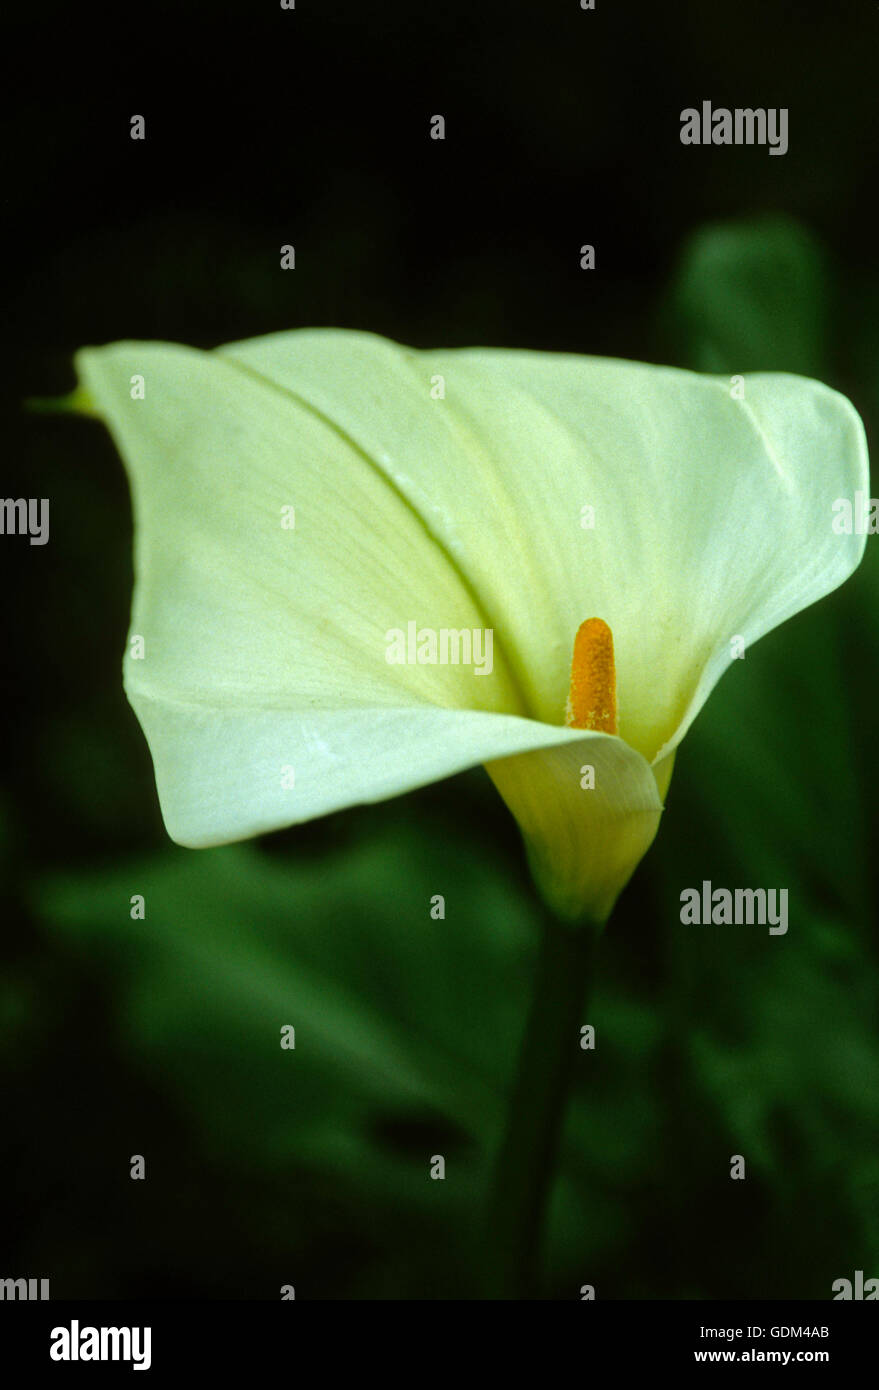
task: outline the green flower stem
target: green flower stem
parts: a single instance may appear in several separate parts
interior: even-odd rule
[[[574,1067],[584,1055],[579,1048],[579,1029],[587,1021],[583,1014],[591,981],[599,931],[591,923],[571,928],[547,916],[542,929],[532,1004],[522,1043],[506,1129],[497,1160],[489,1206],[489,1225],[486,1242],[487,1268],[486,1297],[497,1299],[527,1299],[537,1296],[538,1283],[537,1268],[543,1219],[554,1172],[559,1138]]]

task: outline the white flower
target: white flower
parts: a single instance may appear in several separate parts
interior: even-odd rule
[[[832,530],[833,502],[869,485],[861,421],[846,399],[817,382],[783,374],[748,375],[743,399],[733,398],[727,380],[629,362],[505,349],[413,351],[369,334],[319,330],[284,333],[205,353],[170,344],[125,343],[79,352],[77,363],[86,394],[113,434],[130,473],[136,523],[136,579],[131,632],[143,638],[143,659],[125,658],[125,686],[152,749],[161,806],[170,836],[186,846],[215,845],[293,824],[357,803],[376,802],[483,762],[522,828],[537,883],[560,916],[602,921],[656,833],[676,748],[734,654],[844,581],[861,559],[865,538]],[[413,621],[419,629],[492,631],[492,673],[458,663],[388,664],[387,633]],[[601,618],[613,634],[615,676],[603,625],[587,629],[574,680],[593,674],[617,695],[617,731],[566,726],[575,635],[590,618]]]

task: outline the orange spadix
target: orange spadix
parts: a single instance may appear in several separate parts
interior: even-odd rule
[[[565,725],[575,728],[599,731],[611,734],[617,734],[616,682],[613,637],[610,627],[601,618],[590,618],[580,625],[575,638],[569,692],[565,716]]]

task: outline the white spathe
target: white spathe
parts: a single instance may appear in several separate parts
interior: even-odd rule
[[[623,361],[523,351],[468,349],[419,352],[365,333],[304,329],[201,352],[171,344],[122,343],[77,354],[84,390],[112,432],[131,476],[136,528],[136,579],[131,632],[144,637],[144,660],[126,658],[124,684],[150,743],[165,823],[172,838],[191,847],[223,843],[400,793],[483,762],[523,829],[534,874],[551,905],[565,917],[603,919],[656,833],[674,751],[732,657],[733,636],[749,644],[844,581],[861,559],[866,537],[833,532],[833,502],[869,485],[863,427],[848,400],[817,382],[782,374],[748,375],[743,399],[732,398],[727,380]],[[563,728],[574,635],[585,617],[602,617],[614,631],[620,737]],[[388,665],[385,633],[413,621],[432,629],[493,629],[494,671],[482,678],[466,665]],[[130,398],[133,375],[144,376],[145,399]],[[282,507],[295,507],[295,531],[282,528]],[[581,787],[582,766],[595,767],[595,789]],[[444,377],[445,398],[432,398],[431,379]],[[594,508],[594,528],[581,529],[581,509]]]

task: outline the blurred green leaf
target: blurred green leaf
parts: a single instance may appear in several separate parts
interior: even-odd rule
[[[517,876],[462,837],[438,836],[428,819],[390,813],[359,844],[313,857],[284,858],[251,845],[196,852],[175,849],[102,873],[60,875],[37,891],[36,906],[44,922],[102,962],[118,988],[118,1018],[130,1066],[155,1078],[228,1161],[281,1172],[291,1164],[303,1166],[315,1180],[332,1171],[335,1202],[349,1210],[386,1212],[382,1219],[454,1223],[463,1262],[476,1258],[489,1167],[505,1115],[505,1102],[529,1002],[539,910]],[[573,1106],[555,1207],[554,1242],[574,1256],[579,1238],[577,1214],[596,1186],[637,1174],[657,1125],[655,1104],[648,1103],[647,1054],[657,1043],[656,1021],[641,1004],[600,985],[593,1014],[608,1044],[596,1091]],[[597,1246],[619,1243],[623,1212],[610,1208],[601,1224],[590,1221],[590,1240]],[[449,1177],[441,1204],[427,1175],[429,1156],[444,1153]],[[146,920],[130,920],[128,899],[136,892],[146,898]],[[446,920],[430,919],[430,898],[441,891],[446,897]],[[296,1027],[295,1052],[279,1048],[282,1024]]]
[[[680,359],[695,370],[724,374],[777,370],[820,378],[826,369],[828,309],[828,270],[824,253],[813,235],[790,217],[769,217],[707,225],[696,231],[685,245],[664,306],[665,327]]]

